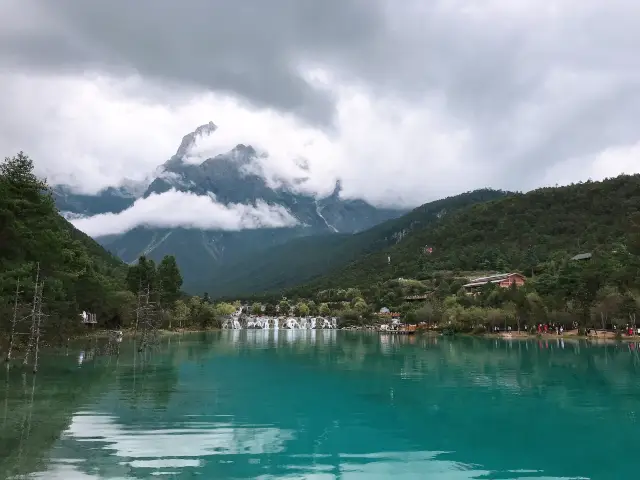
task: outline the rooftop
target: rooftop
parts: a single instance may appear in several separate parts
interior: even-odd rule
[[[592,253],[580,253],[582,254],[578,254],[571,258],[570,260],[584,260],[592,258]]]
[[[466,287],[470,287],[483,285],[489,283],[498,283],[509,278],[514,275],[521,275],[517,273],[500,273],[502,274],[497,274],[489,276],[476,278],[471,280],[470,282],[462,286]]]

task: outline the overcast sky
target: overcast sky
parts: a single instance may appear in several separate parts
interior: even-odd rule
[[[640,43],[640,2],[636,0],[102,0],[3,0],[0,4],[0,150],[5,157],[24,149],[51,180],[73,184],[93,192],[126,178],[141,179],[175,152],[183,135],[209,120],[219,125],[219,144],[244,143],[271,152],[266,167],[270,174],[299,176],[301,158],[309,165],[309,180],[302,188],[319,193],[330,192],[337,177],[343,179],[344,193],[380,204],[415,205],[450,194],[485,186],[523,190],[540,186],[640,172],[640,65],[637,60]]]

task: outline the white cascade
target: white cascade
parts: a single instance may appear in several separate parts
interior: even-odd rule
[[[290,318],[287,319],[284,326],[288,329],[299,329],[300,327],[299,323],[295,319],[290,317]]]

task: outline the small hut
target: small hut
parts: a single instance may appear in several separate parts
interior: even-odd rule
[[[80,314],[82,324],[87,326],[87,328],[93,328],[97,323],[97,318],[95,313],[92,313],[84,311]]]

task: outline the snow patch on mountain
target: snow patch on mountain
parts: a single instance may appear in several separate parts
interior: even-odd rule
[[[72,221],[82,219],[87,217],[86,215],[74,212],[68,211],[59,211],[60,215],[68,221]]]
[[[329,229],[334,231],[335,233],[339,232],[337,228],[330,224],[327,220],[322,214],[322,207],[319,205],[317,199],[315,202],[315,209],[318,216],[323,220],[325,224]]]
[[[173,232],[174,231],[170,231],[163,234],[161,238],[157,238],[158,234],[154,232],[152,240],[143,250],[143,255],[148,255],[161,245],[164,241],[168,239]]]

